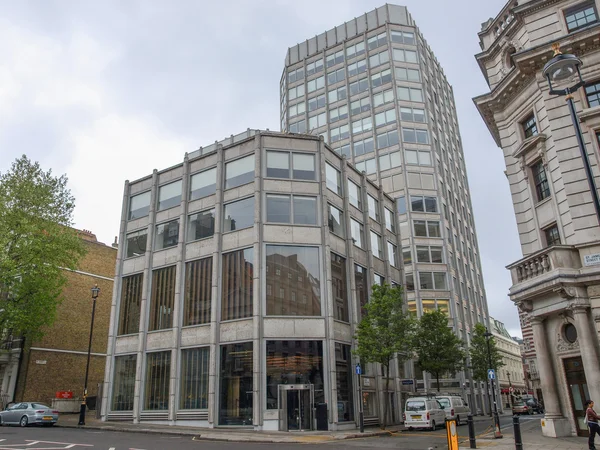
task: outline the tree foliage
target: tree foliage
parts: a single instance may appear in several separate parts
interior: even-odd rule
[[[448,318],[445,313],[439,310],[436,310],[425,313],[419,320],[417,329],[414,339],[414,346],[417,357],[417,364],[422,370],[429,373],[436,379],[438,392],[440,389],[439,380],[444,374],[448,373],[453,376],[464,367],[464,361],[466,357],[466,353],[463,347],[463,342],[448,325]]]
[[[14,335],[23,333],[33,340],[41,336],[43,327],[53,323],[63,287],[66,281],[65,271],[60,268],[75,269],[78,262],[85,252],[84,245],[71,226],[75,200],[67,187],[67,176],[54,177],[51,171],[44,172],[39,164],[31,161],[24,155],[13,162],[10,170],[0,175],[0,330],[10,330]]]
[[[389,371],[391,362],[396,355],[402,360],[412,355],[412,337],[414,330],[415,322],[411,316],[403,311],[402,288],[398,286],[391,287],[386,284],[373,286],[369,301],[365,306],[365,313],[357,328],[356,338],[358,343],[354,353],[360,357],[362,363],[378,363],[382,365],[386,379],[386,400],[384,404],[384,412],[383,429],[386,425],[388,411]]]
[[[490,337],[490,344],[491,366],[489,361],[488,354],[487,340],[485,336],[487,329],[483,324],[477,323],[474,328],[471,340],[471,344],[469,350],[473,375],[473,379],[479,381],[487,381],[487,370],[492,367],[497,373],[499,369],[504,366],[501,355],[497,347],[494,337]]]

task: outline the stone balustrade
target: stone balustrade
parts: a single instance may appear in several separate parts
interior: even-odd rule
[[[532,254],[506,267],[511,271],[513,286],[539,277],[552,271],[559,268],[572,269],[577,269],[581,267],[580,257],[577,250],[571,246],[561,245],[546,248]]]

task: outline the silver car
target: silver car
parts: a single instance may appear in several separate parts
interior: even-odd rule
[[[20,425],[22,428],[32,424],[38,424],[52,426],[58,421],[59,413],[57,410],[53,410],[44,404],[38,403],[22,402],[24,403],[17,403],[10,406],[5,410],[0,413],[0,425]]]

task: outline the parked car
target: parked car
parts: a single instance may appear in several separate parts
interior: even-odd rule
[[[533,414],[534,410],[528,406],[526,402],[522,400],[515,400],[513,404],[512,411],[513,414],[516,415],[529,414],[529,415]]]
[[[470,411],[467,405],[461,397],[457,395],[439,395],[435,397],[444,409],[447,419],[456,419],[457,425],[461,425],[466,418]]]
[[[533,398],[530,398],[525,400],[525,402],[529,409],[532,409],[534,413],[538,413],[543,414],[544,412],[543,406],[541,404],[537,399]]]
[[[7,407],[4,411],[0,412],[0,425],[19,425],[23,427],[34,424],[53,426],[58,420],[60,411],[54,410],[43,404],[30,402],[14,403]]]
[[[417,428],[425,428],[433,431],[439,426],[445,426],[445,420],[446,414],[443,407],[435,397],[412,397],[407,399],[405,406],[405,411],[403,415],[404,421],[404,425],[410,430]]]

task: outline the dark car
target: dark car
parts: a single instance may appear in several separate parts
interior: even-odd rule
[[[544,412],[543,407],[539,401],[538,403],[538,400],[534,398],[530,398],[525,401],[525,402],[529,409],[530,409],[535,413],[543,414]]]

